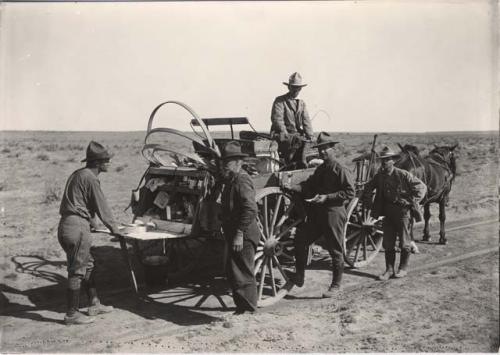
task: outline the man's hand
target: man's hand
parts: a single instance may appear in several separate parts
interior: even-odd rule
[[[243,232],[239,230],[237,230],[236,234],[233,240],[233,244],[232,247],[234,252],[240,252],[243,248]]]
[[[310,199],[306,199],[305,201],[316,204],[321,204],[325,203],[327,199],[327,195],[321,195],[317,194],[317,195]]]
[[[289,136],[287,132],[280,132],[279,135],[279,139],[281,142],[286,141],[288,140]]]
[[[111,234],[119,236],[123,235],[121,233],[121,229],[120,229],[118,224],[114,224],[116,225],[112,225],[110,229],[111,233]]]
[[[396,200],[396,204],[402,207],[410,207],[412,204],[408,201],[402,198],[397,198]]]

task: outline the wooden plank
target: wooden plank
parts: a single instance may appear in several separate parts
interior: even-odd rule
[[[248,124],[249,122],[247,117],[228,117],[224,118],[203,118],[202,120],[207,127],[209,126],[220,125],[242,124]],[[192,119],[191,123],[192,125],[197,126],[199,125],[197,121]]]

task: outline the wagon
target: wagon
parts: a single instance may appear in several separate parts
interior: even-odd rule
[[[167,101],[157,106],[150,115],[142,152],[149,164],[137,188],[133,191],[131,204],[134,217],[133,223],[124,233],[144,271],[146,283],[173,286],[191,276],[208,272],[223,274],[226,251],[221,229],[219,196],[222,184],[219,176],[220,150],[228,141],[237,140],[241,143],[242,151],[250,155],[243,162],[255,185],[260,239],[255,256],[255,272],[258,288],[258,305],[262,307],[275,303],[286,295],[294,286],[288,275],[294,267],[294,239],[297,227],[305,221],[307,207],[302,200],[280,189],[284,182],[293,184],[302,182],[311,175],[315,167],[299,170],[286,171],[280,162],[276,143],[267,135],[254,130],[246,117],[217,118],[201,118],[188,106],[178,101]],[[354,159],[357,196],[347,205],[348,221],[345,227],[345,262],[352,267],[364,267],[373,259],[381,248],[382,234],[379,221],[370,217],[370,211],[359,202],[359,195],[365,182],[372,172],[373,154]],[[154,128],[153,123],[162,107],[173,106],[187,114],[192,133],[171,128]],[[229,125],[231,137],[223,137],[213,129],[220,125]],[[233,125],[250,125],[252,130],[239,132],[239,137],[235,137]],[[132,270],[132,281],[137,292],[137,284]],[[316,161],[311,154],[311,165]],[[127,247],[122,239],[122,249]]]

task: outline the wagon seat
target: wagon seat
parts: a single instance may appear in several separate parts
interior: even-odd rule
[[[246,131],[244,130],[239,132],[239,138],[234,137],[233,125],[250,124],[246,117],[230,117],[226,118],[203,118],[202,120],[209,130],[211,126],[230,125],[231,138],[215,138],[213,139],[221,151],[228,142],[233,141],[237,141],[241,144],[242,152],[250,155],[244,161],[248,170],[254,174],[262,174],[274,172],[279,170],[279,164],[278,145],[276,141],[272,140],[269,134],[252,131]],[[193,146],[197,154],[206,158],[210,158],[210,153],[206,147],[194,141]],[[198,125],[196,120],[190,122],[194,126]],[[218,134],[222,136],[222,133],[214,132],[213,136]],[[204,140],[204,144],[208,144],[208,140]]]

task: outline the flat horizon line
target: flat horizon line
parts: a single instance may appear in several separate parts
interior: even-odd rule
[[[448,134],[461,133],[498,133],[500,132],[497,128],[496,130],[460,130],[452,131],[454,130],[446,131],[327,131],[331,133],[344,134],[377,134],[381,135],[394,134],[427,134],[444,133]],[[145,132],[145,130],[112,131],[108,131],[104,130],[103,131],[91,130],[0,130],[0,132],[7,132],[5,133],[14,132],[18,133],[21,132],[29,132],[58,133],[136,133]],[[214,130],[209,132],[213,133],[230,132],[230,130]],[[268,133],[263,131],[256,131],[262,133]],[[180,131],[183,132],[192,132],[190,131]]]

